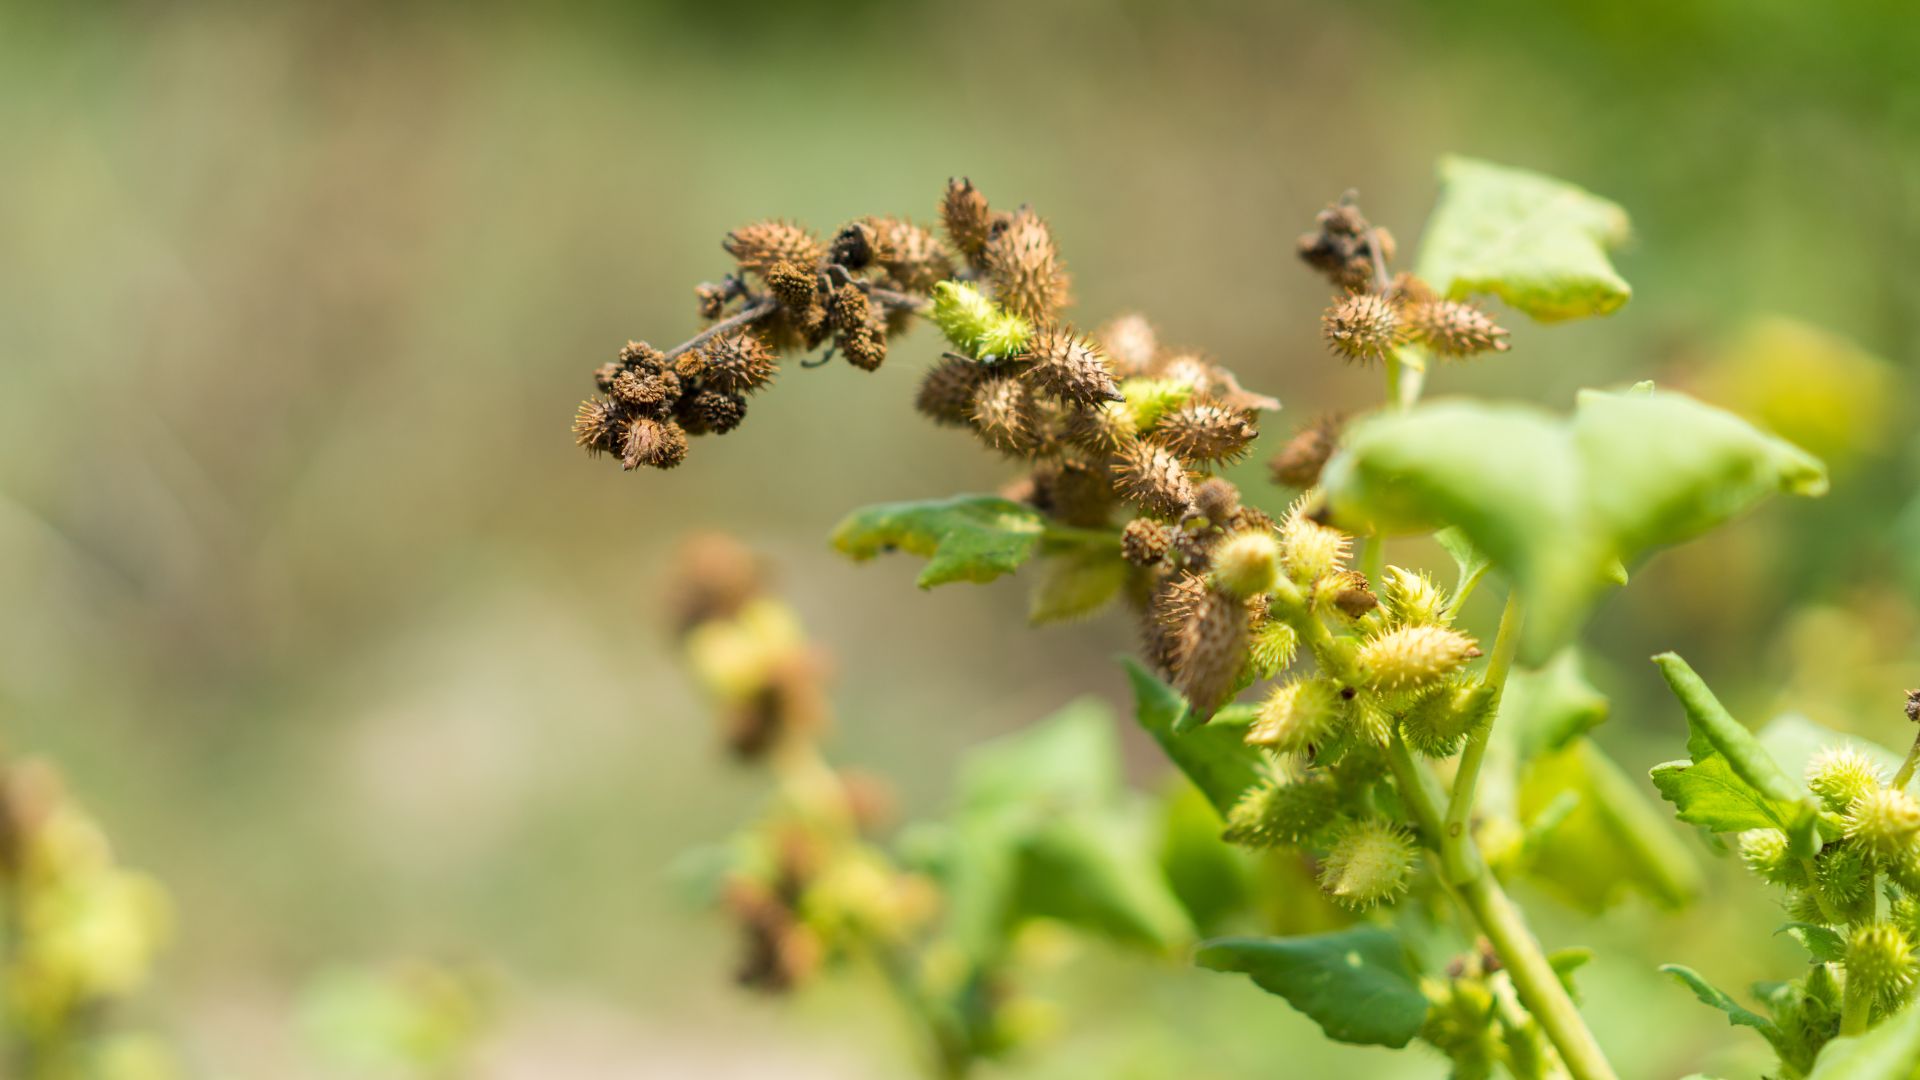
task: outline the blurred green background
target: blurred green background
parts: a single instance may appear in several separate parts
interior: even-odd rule
[[[906,1072],[905,1044],[851,991],[779,1009],[734,994],[726,929],[674,891],[669,864],[751,813],[759,782],[724,765],[656,614],[666,552],[688,528],[731,529],[777,561],[787,592],[840,662],[837,757],[893,776],[914,812],[940,809],[957,750],[1051,711],[1087,687],[1120,701],[1125,618],[1028,632],[1019,587],[914,591],[906,560],[855,568],[829,553],[824,536],[853,504],[997,486],[1001,467],[962,436],[921,424],[908,406],[932,339],[909,336],[880,373],[790,370],[739,434],[698,443],[685,468],[636,476],[582,460],[566,429],[592,369],[631,336],[667,345],[696,329],[691,286],[726,271],[721,234],[762,215],[831,226],[868,212],[931,216],[950,174],[1048,215],[1074,273],[1082,322],[1137,308],[1288,404],[1262,447],[1308,416],[1377,400],[1377,373],[1341,368],[1317,340],[1325,286],[1293,262],[1291,238],[1347,186],[1411,249],[1433,197],[1432,161],[1450,150],[1553,172],[1621,202],[1635,218],[1636,244],[1618,260],[1637,297],[1616,317],[1554,329],[1515,323],[1512,353],[1436,373],[1431,390],[1523,397],[1565,409],[1576,387],[1649,377],[1684,386],[1807,439],[1837,462],[1831,498],[1790,504],[1655,561],[1592,626],[1596,675],[1616,703],[1601,739],[1634,772],[1680,752],[1682,725],[1643,657],[1681,649],[1751,723],[1788,709],[1900,745],[1900,690],[1920,682],[1915,610],[1911,365],[1920,298],[1920,24],[1902,4],[1734,0],[1593,4],[1353,2],[674,3],[649,5],[0,5],[0,743],[58,760],[135,864],[174,890],[179,935],[147,1007],[206,1076],[314,1076],[292,1020],[301,986],[329,965],[417,955],[475,958],[505,987],[487,1077],[894,1077]],[[1027,1076],[1439,1075],[1438,1057],[1341,1049],[1242,981],[1103,957],[1082,962],[1061,1038],[1011,1071]],[[1629,1077],[1752,1067],[1735,1033],[1652,968],[1684,960],[1728,987],[1789,973],[1797,960],[1762,889],[1717,867],[1708,901],[1678,919],[1630,906],[1593,925],[1539,900],[1542,936],[1603,949],[1585,990],[1596,1028]],[[1843,333],[1868,355],[1780,335],[1774,314]],[[1157,758],[1136,747],[1141,782],[1159,780]]]

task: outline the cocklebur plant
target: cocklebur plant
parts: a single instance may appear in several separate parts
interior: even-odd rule
[[[1410,271],[1395,269],[1396,243],[1347,197],[1323,210],[1296,250],[1336,290],[1319,330],[1332,355],[1383,372],[1386,403],[1369,413],[1319,418],[1299,428],[1268,467],[1293,498],[1265,510],[1222,471],[1250,455],[1262,417],[1280,408],[1202,351],[1165,345],[1143,316],[1123,315],[1086,334],[1068,317],[1069,277],[1044,221],[1028,209],[997,211],[970,182],[951,182],[939,206],[945,239],[887,217],[856,220],[826,243],[793,226],[767,222],[728,236],[736,270],[698,293],[709,328],[670,351],[633,342],[594,377],[606,397],[583,404],[574,433],[590,453],[615,452],[628,467],[679,461],[656,451],[668,424],[693,434],[705,414],[691,399],[764,387],[780,355],[825,346],[871,371],[879,349],[844,340],[859,325],[882,343],[919,315],[933,320],[946,345],[922,376],[915,407],[936,424],[966,430],[1019,468],[1002,492],[869,507],[845,519],[832,542],[855,560],[900,550],[926,558],[919,586],[990,581],[1039,560],[1033,622],[1085,617],[1115,600],[1130,608],[1142,634],[1141,662],[1127,662],[1139,722],[1212,805],[1227,844],[1298,864],[1351,922],[1326,934],[1212,938],[1195,950],[1201,966],[1245,973],[1344,1041],[1404,1047],[1418,1037],[1447,1056],[1459,1076],[1610,1078],[1616,1074],[1573,1002],[1570,974],[1585,954],[1541,947],[1502,882],[1523,875],[1582,910],[1598,910],[1630,890],[1671,906],[1693,895],[1698,872],[1661,815],[1585,734],[1607,710],[1583,676],[1575,642],[1590,607],[1650,553],[1710,530],[1774,493],[1819,494],[1826,472],[1812,456],[1724,411],[1650,385],[1582,393],[1571,417],[1516,403],[1420,400],[1427,380],[1451,363],[1525,353],[1477,298],[1490,296],[1539,323],[1610,314],[1631,296],[1607,255],[1626,235],[1625,212],[1585,190],[1536,174],[1459,158],[1443,161],[1441,197]],[[1389,537],[1431,535],[1453,558],[1457,574],[1445,587],[1429,571],[1385,563]],[[1465,600],[1491,579],[1507,586],[1504,611],[1490,635],[1461,621]],[[1112,892],[1096,874],[1060,879],[1083,903]]]
[[[1656,767],[1653,780],[1682,821],[1730,838],[1731,846],[1754,875],[1783,890],[1784,932],[1806,948],[1810,965],[1799,978],[1753,988],[1763,1013],[1746,1008],[1687,966],[1664,967],[1735,1024],[1758,1031],[1778,1056],[1778,1077],[1908,1077],[1920,1063],[1920,1010],[1909,1008],[1920,966],[1920,805],[1907,790],[1920,757],[1920,737],[1903,758],[1872,743],[1817,728],[1808,721],[1786,717],[1755,735],[1733,718],[1687,662],[1670,652],[1654,659],[1687,714],[1689,758]],[[1920,691],[1908,691],[1904,711],[1908,724],[1920,719]],[[1858,1071],[1854,1063],[1868,1055],[1881,1060],[1880,1071]],[[1797,777],[1780,759],[1805,758]]]

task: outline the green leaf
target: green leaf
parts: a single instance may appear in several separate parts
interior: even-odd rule
[[[1031,507],[994,496],[958,496],[951,499],[874,505],[856,511],[837,526],[832,539],[835,549],[860,562],[887,551],[901,550],[930,559],[915,583],[923,589],[955,581],[986,582],[1016,569],[1038,550],[1045,530],[1043,515]]]
[[[1455,298],[1489,292],[1541,322],[1608,314],[1627,303],[1632,291],[1609,262],[1607,251],[1623,243],[1628,233],[1628,217],[1621,207],[1576,186],[1535,173],[1451,155],[1440,162],[1441,195],[1422,244],[1417,273],[1438,290]]]
[[[1128,568],[1116,549],[1109,546],[1082,545],[1047,561],[1044,575],[1033,590],[1028,619],[1034,625],[1085,617],[1099,611],[1118,594],[1126,581]]]
[[[1188,708],[1181,695],[1132,658],[1122,659],[1136,702],[1136,717],[1141,726],[1155,739],[1173,762],[1207,798],[1224,819],[1246,790],[1259,782],[1260,754],[1243,741],[1248,717],[1245,710],[1227,709],[1216,715],[1211,724],[1176,734],[1176,726]]]
[[[1781,769],[1753,734],[1728,713],[1697,673],[1678,654],[1667,652],[1653,658],[1686,712],[1689,728],[1688,750],[1697,761],[1705,753],[1716,753],[1726,758],[1733,772],[1765,796],[1783,802],[1803,801],[1806,792]]]
[[[1121,762],[1116,730],[1108,707],[1097,699],[1085,698],[1075,701],[1046,720],[973,748],[960,764],[957,785],[963,810],[993,810],[1010,807],[1025,810],[1107,804],[1121,792]]]
[[[1499,722],[1514,729],[1522,759],[1529,759],[1541,753],[1556,751],[1606,720],[1610,703],[1585,677],[1578,649],[1569,646],[1541,668],[1515,670],[1510,677],[1499,707]]]
[[[1775,718],[1764,726],[1757,736],[1761,745],[1789,776],[1804,776],[1809,762],[1822,751],[1844,746],[1852,748],[1866,757],[1886,775],[1891,776],[1903,762],[1903,755],[1854,734],[1835,731],[1804,717],[1790,714]]]
[[[1201,791],[1186,780],[1173,778],[1163,801],[1159,854],[1161,870],[1200,933],[1210,933],[1249,908],[1257,896],[1257,863],[1252,853],[1222,840],[1222,817]]]
[[[1785,1037],[1772,1020],[1742,1006],[1729,995],[1715,987],[1691,968],[1670,963],[1659,968],[1662,972],[1672,975],[1690,989],[1699,1001],[1726,1014],[1730,1025],[1751,1027],[1777,1049]]]
[[[1450,526],[1510,577],[1527,601],[1520,660],[1536,667],[1572,640],[1596,596],[1619,581],[1624,568],[1656,547],[1680,542],[1735,515],[1774,491],[1812,495],[1824,490],[1824,468],[1807,454],[1724,412],[1677,394],[1638,390],[1621,393],[1584,392],[1571,419],[1509,404],[1437,401],[1403,411],[1377,414],[1349,426],[1341,448],[1323,470],[1322,483],[1335,523],[1355,533],[1421,532]]]
[[[1574,738],[1564,749],[1538,757],[1526,767],[1520,791],[1521,820],[1533,822],[1552,814],[1562,815],[1541,840],[1530,845],[1528,875],[1566,901],[1586,911],[1597,912],[1617,903],[1629,891],[1638,891],[1662,906],[1677,907],[1694,899],[1703,886],[1695,859],[1656,807],[1590,738]],[[1569,808],[1566,801],[1569,793],[1578,800]]]
[[[1490,560],[1458,528],[1449,527],[1438,530],[1433,537],[1453,559],[1457,569],[1457,578],[1454,593],[1456,598],[1479,580],[1491,566]]]
[[[1770,799],[1738,776],[1725,758],[1713,753],[1697,762],[1674,761],[1655,766],[1651,773],[1652,782],[1666,800],[1675,805],[1679,820],[1719,833],[1734,833],[1757,828],[1789,829],[1801,819],[1797,806]]]
[[[1792,937],[1805,948],[1814,960],[1824,962],[1844,962],[1847,949],[1846,942],[1838,932],[1828,927],[1802,922],[1789,922],[1778,929],[1775,934],[1784,933]]]
[[[1559,949],[1549,954],[1547,958],[1549,965],[1571,996],[1578,1000],[1578,996],[1573,977],[1575,972],[1589,963],[1594,957],[1594,951],[1590,947],[1577,946]]]
[[[1201,943],[1195,962],[1211,970],[1246,973],[1262,989],[1280,996],[1319,1025],[1330,1039],[1343,1042],[1403,1048],[1419,1031],[1429,1008],[1399,942],[1392,934],[1376,927],[1361,927],[1332,933],[1290,938],[1225,938]]]
[[[1909,1080],[1920,1063],[1920,1006],[1910,1003],[1866,1034],[1833,1039],[1821,1051],[1807,1080]]]
[[[1114,941],[1165,951],[1185,945],[1195,936],[1191,920],[1161,873],[1152,842],[1137,821],[1110,813],[1067,815],[1034,832],[1023,846],[1018,905],[1020,915],[1051,918],[1104,935]]]

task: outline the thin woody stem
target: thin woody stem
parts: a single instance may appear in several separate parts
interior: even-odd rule
[[[716,337],[749,325],[767,316],[780,307],[780,299],[771,295],[765,295],[753,300],[736,313],[718,321],[690,339],[667,351],[664,358],[671,360],[704,344]],[[923,314],[930,309],[929,302],[913,295],[880,288],[871,288],[869,298],[885,307],[910,311],[916,314]]]

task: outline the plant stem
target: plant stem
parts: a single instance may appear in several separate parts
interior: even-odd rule
[[[1917,764],[1920,764],[1920,736],[1917,736],[1905,759],[1891,780],[1890,785],[1894,790],[1903,790],[1913,777]]]
[[[1865,992],[1864,980],[1855,980],[1850,971],[1844,985],[1841,1021],[1839,1035],[1844,1036],[1858,1035],[1865,1032],[1869,1025],[1871,1009],[1871,996]]]
[[[772,296],[764,296],[748,304],[736,313],[715,323],[690,339],[665,353],[666,359],[671,360],[701,345],[715,337],[751,323],[765,316],[778,306],[778,300]]]
[[[1469,842],[1468,830],[1479,773],[1485,757],[1492,728],[1497,720],[1501,697],[1517,651],[1518,636],[1523,614],[1517,591],[1511,591],[1504,609],[1488,666],[1482,677],[1482,689],[1492,696],[1487,705],[1490,715],[1475,728],[1462,752],[1444,824],[1442,855],[1448,879],[1456,885],[1477,873],[1475,864],[1479,862],[1477,848]]]

